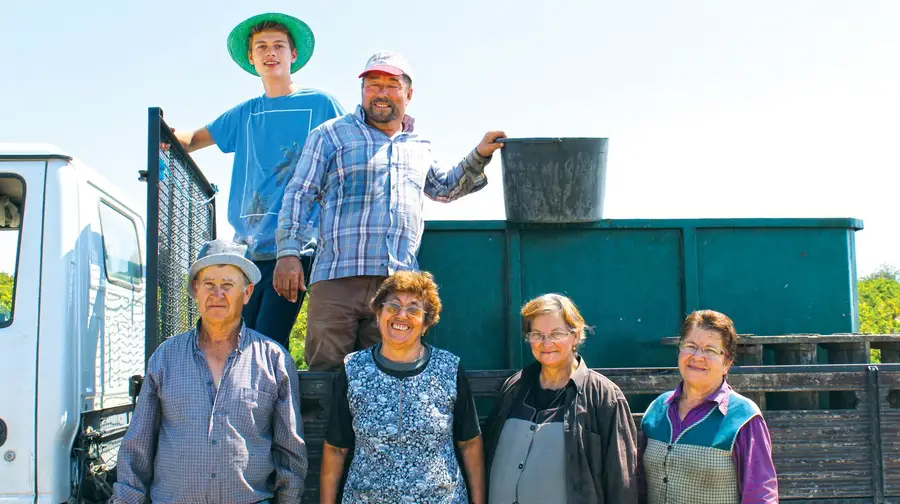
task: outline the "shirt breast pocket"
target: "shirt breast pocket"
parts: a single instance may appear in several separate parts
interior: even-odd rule
[[[272,420],[276,395],[256,389],[248,388],[239,389],[237,409],[239,418],[243,421],[248,422],[247,427],[255,427],[260,434],[268,433],[271,429]]]
[[[407,149],[404,154],[405,173],[405,177],[409,183],[413,186],[413,189],[420,193],[424,190],[426,178],[431,166],[431,162],[428,158],[428,150],[421,148]]]

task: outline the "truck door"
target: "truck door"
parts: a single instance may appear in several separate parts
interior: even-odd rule
[[[47,164],[46,160],[6,159],[0,158],[0,475],[0,502],[34,502],[36,489],[36,384],[41,274],[41,258],[43,227],[43,198]]]

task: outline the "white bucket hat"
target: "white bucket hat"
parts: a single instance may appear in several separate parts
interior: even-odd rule
[[[188,277],[188,290],[191,296],[195,297],[193,282],[198,272],[209,266],[220,265],[231,265],[239,268],[247,277],[252,285],[259,282],[261,278],[261,273],[257,266],[250,260],[248,248],[244,245],[235,243],[229,240],[218,239],[206,243],[202,246],[195,261],[191,265]]]

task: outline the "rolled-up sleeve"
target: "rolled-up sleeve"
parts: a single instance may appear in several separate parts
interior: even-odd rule
[[[442,170],[435,162],[431,166],[427,175],[424,192],[430,199],[441,202],[449,202],[482,189],[487,183],[487,179],[484,173],[484,169],[491,159],[482,156],[474,149],[459,163],[448,170]]]
[[[145,378],[127,431],[120,444],[116,468],[117,480],[113,487],[113,495],[110,500],[110,504],[141,504],[150,501],[150,489],[154,476],[154,462],[157,448],[161,410],[158,392],[158,374],[152,370],[157,368],[156,359],[151,358]]]
[[[273,458],[275,466],[275,484],[274,491],[277,495],[279,504],[290,503],[300,503],[305,487],[305,479],[308,468],[307,452],[304,439],[300,403],[299,379],[293,359],[289,355],[282,353],[282,359],[276,367],[276,377],[278,381],[278,394],[273,413]]]
[[[741,504],[766,504],[778,502],[778,488],[777,477],[772,456],[771,437],[763,418],[757,415],[741,428],[737,436],[732,454],[733,460],[737,469],[738,483],[741,494]]]

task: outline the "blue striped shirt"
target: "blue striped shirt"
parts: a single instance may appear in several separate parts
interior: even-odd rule
[[[149,502],[164,504],[213,504],[266,502],[276,496],[279,503],[300,503],[307,471],[307,459],[300,413],[298,376],[291,356],[272,340],[243,326],[236,350],[229,355],[218,391],[198,343],[196,328],[163,342],[151,357],[133,417],[119,450],[116,482],[110,504],[135,504]]]
[[[487,184],[483,169],[490,160],[479,155],[474,149],[461,161],[449,170],[438,167],[431,152],[431,142],[413,132],[413,119],[406,115],[402,130],[392,137],[366,124],[362,107],[358,106],[355,112],[324,123],[310,133],[294,174],[286,188],[276,234],[278,257],[299,255],[301,236],[316,200],[321,200],[318,248],[309,283],[352,276],[387,275],[399,270],[415,270],[419,267],[416,258],[424,226],[422,213],[425,196],[437,201],[448,202],[478,190]]]

